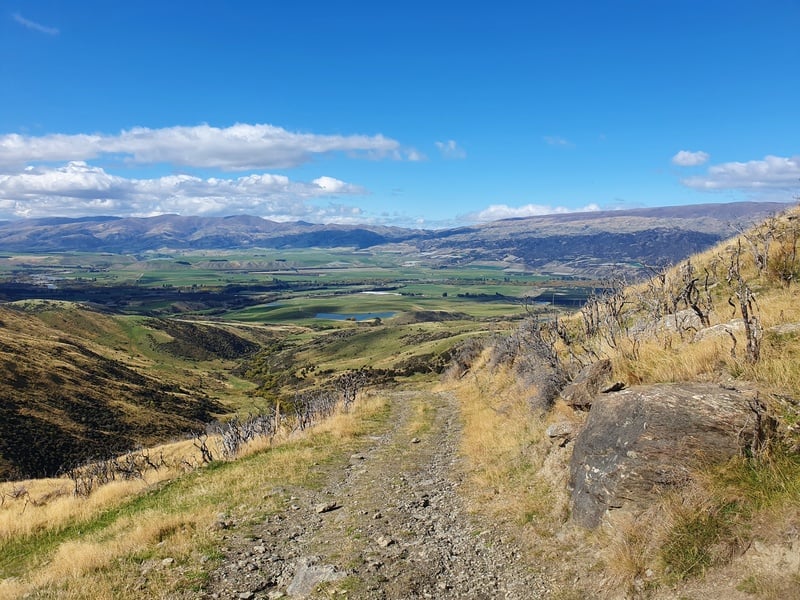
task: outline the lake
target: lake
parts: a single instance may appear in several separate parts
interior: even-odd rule
[[[318,319],[337,320],[352,320],[359,321],[372,320],[377,318],[384,319],[393,317],[396,313],[394,312],[369,312],[367,313],[317,313],[314,317]]]

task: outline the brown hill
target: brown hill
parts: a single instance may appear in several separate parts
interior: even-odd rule
[[[95,342],[98,337],[121,336],[119,326],[110,316],[70,304],[40,303],[0,306],[0,476],[0,480],[19,477],[50,476],[62,469],[93,458],[105,458],[111,453],[157,443],[199,428],[225,410],[209,397],[180,387],[176,382],[150,376],[144,363]]]

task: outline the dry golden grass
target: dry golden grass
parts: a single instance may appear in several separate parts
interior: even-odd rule
[[[718,524],[696,519],[700,516],[716,514],[718,506],[707,483],[696,482],[676,493],[667,494],[643,512],[635,515],[624,511],[611,513],[597,539],[607,576],[606,586],[610,590],[625,590],[631,593],[648,585],[652,587],[665,581],[678,581],[691,574],[701,573],[718,559],[710,553],[714,547],[712,537],[719,535]]]
[[[677,382],[716,379],[729,362],[732,343],[728,336],[713,338],[697,343],[689,343],[681,342],[676,334],[674,341],[666,349],[662,340],[646,340],[638,344],[636,353],[624,351],[611,356],[615,379],[634,385],[664,382]],[[631,344],[626,340],[624,344]]]
[[[143,479],[113,481],[96,489],[88,497],[78,496],[73,493],[74,486],[70,479],[64,478],[7,482],[0,484],[0,497],[4,498],[0,511],[0,542],[30,535],[43,531],[58,531],[67,524],[92,519],[101,511],[108,509],[161,482],[173,479],[186,471],[178,465],[183,461],[199,461],[199,453],[189,440],[156,447],[151,455],[160,454],[168,465],[157,470],[149,469],[143,473]]]
[[[464,418],[463,453],[469,466],[469,490],[476,510],[502,521],[528,525],[520,529],[538,544],[543,557],[581,556],[574,576],[588,582],[586,597],[643,597],[666,584],[678,585],[711,569],[721,570],[746,546],[752,522],[780,522],[782,533],[797,524],[797,461],[752,460],[732,465],[726,478],[719,471],[695,474],[695,483],[675,494],[666,494],[643,514],[636,515],[614,510],[602,530],[595,533],[580,532],[564,523],[568,515],[567,466],[569,452],[543,438],[546,424],[562,421],[580,422],[582,416],[558,401],[543,419],[532,415],[524,399],[529,393],[520,388],[512,372],[497,368],[492,372],[483,361],[453,386],[461,399]],[[695,330],[628,335],[622,330],[613,348],[606,339],[585,340],[581,315],[561,320],[571,334],[600,356],[612,359],[614,379],[631,385],[689,381],[737,381],[760,390],[766,402],[777,394],[795,397],[800,386],[800,332],[770,333],[769,328],[800,321],[797,284],[788,287],[768,272],[758,273],[749,247],[742,246],[741,272],[755,294],[755,313],[763,330],[760,361],[751,365],[744,359],[745,333],[736,330],[736,345],[725,330],[695,341]],[[711,290],[714,308],[710,315],[712,327],[740,317],[735,291],[725,281],[732,251],[739,247],[734,239],[691,259],[698,272],[714,271],[718,281]],[[748,570],[738,574],[761,597],[774,597],[775,590],[785,590],[800,581],[800,574],[771,572],[776,585],[766,586],[765,571],[751,570],[755,577],[747,579]],[[636,302],[630,300],[625,318],[628,325],[645,322],[652,316],[633,312]],[[797,414],[792,422],[800,430],[800,410],[788,400]],[[631,300],[645,288],[627,290]],[[675,269],[667,276],[679,283],[679,273]],[[785,252],[775,240],[770,251]],[[757,531],[769,538],[763,524]],[[568,353],[559,345],[566,362]],[[549,530],[558,537],[542,535]]]
[[[190,513],[172,514],[161,511],[147,511],[134,517],[120,519],[108,529],[78,540],[70,540],[62,543],[48,561],[31,572],[27,577],[0,581],[0,600],[19,598],[34,591],[44,597],[85,599],[94,598],[147,597],[170,597],[171,582],[162,576],[157,588],[152,593],[141,590],[140,579],[144,557],[153,555],[153,548],[159,546],[159,554],[150,562],[154,566],[167,556],[177,564],[186,564],[196,548],[208,546],[208,541],[198,540],[210,535],[207,525],[213,520],[214,509],[210,506]]]
[[[545,439],[546,423],[540,416],[533,414],[527,401],[525,391],[518,388],[513,372],[502,368],[491,372],[486,368],[478,368],[458,383],[451,384],[461,403],[463,430],[460,449],[468,465],[469,493],[474,511],[487,513],[494,518],[516,525],[530,525],[537,528],[551,529],[553,522],[562,522],[566,506],[551,485],[551,480],[543,474],[547,454],[541,442]]]
[[[193,577],[202,578],[203,564],[214,551],[217,535],[211,527],[220,513],[235,513],[245,521],[278,509],[285,500],[272,490],[288,485],[313,485],[318,473],[317,466],[341,452],[381,421],[387,406],[386,398],[370,396],[361,399],[348,413],[340,413],[304,432],[285,433],[269,442],[254,442],[244,449],[240,458],[228,463],[212,463],[211,468],[198,470],[176,479],[169,485],[154,491],[155,478],[148,478],[148,482],[115,482],[99,488],[86,499],[64,495],[43,506],[28,506],[23,513],[17,508],[5,511],[21,522],[13,526],[9,518],[4,524],[5,543],[23,543],[28,538],[32,545],[24,575],[0,580],[0,600],[19,598],[31,593],[44,598],[86,599],[130,597],[169,598],[197,584]],[[35,549],[35,539],[65,532],[52,551]],[[36,495],[66,483],[59,479],[42,482],[26,482]],[[189,441],[176,448],[165,448],[165,455],[174,458],[194,449]],[[179,569],[157,568],[165,558],[170,558]],[[146,564],[155,565],[145,580],[141,575]],[[86,532],[67,530],[79,523],[85,523]],[[110,509],[117,510],[111,519],[101,516]]]

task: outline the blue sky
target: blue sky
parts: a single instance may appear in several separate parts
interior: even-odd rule
[[[433,228],[551,212],[746,200],[790,201],[800,193],[800,45],[800,2],[793,0],[738,1],[669,0],[541,2],[294,2],[140,1],[133,3],[16,1],[0,1],[0,218],[178,213],[208,215],[253,214],[279,220],[376,223]]]

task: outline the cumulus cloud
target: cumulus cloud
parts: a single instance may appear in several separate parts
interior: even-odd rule
[[[693,189],[710,191],[721,190],[739,190],[743,191],[768,190],[796,190],[800,184],[800,156],[784,157],[768,155],[762,160],[754,160],[746,162],[731,162],[710,166],[705,174],[682,179],[682,184]]]
[[[102,156],[119,157],[134,164],[169,164],[186,167],[211,168],[229,171],[295,167],[308,162],[315,156],[333,153],[344,153],[351,156],[420,160],[417,150],[404,148],[395,140],[379,135],[326,135],[293,132],[268,124],[245,124],[239,123],[225,128],[214,127],[206,124],[194,126],[178,126],[156,129],[141,127],[124,130],[117,135],[79,134],[52,134],[41,136],[27,136],[16,134],[0,135],[0,167],[16,167],[36,162],[86,161]]]
[[[543,205],[529,204],[517,207],[512,207],[504,204],[492,205],[485,209],[475,213],[471,213],[465,216],[465,220],[472,222],[485,222],[503,219],[524,217],[539,216],[551,214],[560,214],[578,212],[588,212],[601,210],[597,204],[593,203],[580,208],[572,209],[564,207],[555,207]]]
[[[31,30],[50,35],[59,35],[59,29],[41,24],[23,17],[20,13],[16,12],[12,14],[12,18],[18,23]]]
[[[691,151],[681,150],[672,157],[671,161],[674,165],[687,167],[694,166],[698,166],[706,163],[710,157],[708,153],[701,151]]]
[[[443,157],[447,159],[462,159],[466,158],[466,151],[458,145],[456,141],[452,140],[449,140],[444,142],[440,141],[436,141],[435,144]]]
[[[362,187],[347,183],[335,178],[326,176],[322,176],[313,180],[312,183],[328,194],[363,194],[366,192]]]
[[[0,176],[0,218],[56,216],[116,215],[125,216],[147,216],[169,213],[204,215],[210,216],[247,213],[279,220],[305,218],[313,220],[335,220],[336,215],[352,218],[360,209],[338,205],[320,208],[311,201],[345,195],[364,194],[363,188],[326,176],[307,182],[293,181],[283,175],[253,174],[236,178],[203,178],[187,175],[172,175],[150,179],[137,179],[118,176],[82,161],[73,161],[61,167],[36,166],[26,168],[19,172]]]

